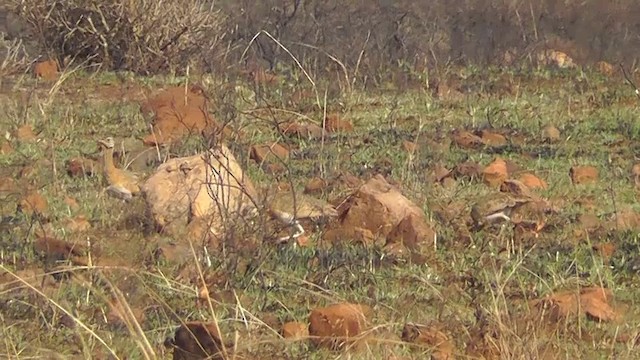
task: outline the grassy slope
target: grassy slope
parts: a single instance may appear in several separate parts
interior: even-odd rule
[[[313,176],[348,171],[365,179],[380,170],[399,183],[404,193],[424,209],[441,236],[435,256],[438,262],[419,265],[381,260],[380,249],[347,245],[329,249],[277,249],[268,244],[246,256],[237,252],[216,260],[204,274],[216,282],[214,313],[226,335],[238,331],[240,352],[263,358],[332,358],[339,355],[311,348],[305,343],[284,343],[276,334],[279,323],[292,320],[305,321],[311,308],[340,301],[359,302],[374,306],[375,341],[359,357],[385,360],[393,355],[422,359],[431,349],[412,349],[397,338],[405,321],[441,325],[463,355],[469,343],[481,347],[481,330],[498,334],[496,342],[505,358],[547,354],[586,358],[633,358],[633,345],[613,341],[618,334],[634,337],[638,323],[636,275],[626,265],[638,254],[637,235],[632,231],[612,231],[596,239],[578,232],[577,216],[590,211],[575,201],[586,196],[594,197],[595,214],[604,217],[626,206],[636,207],[636,192],[628,176],[640,131],[635,100],[622,80],[575,72],[543,72],[515,74],[465,69],[467,75],[457,80],[470,91],[462,100],[436,99],[422,89],[368,92],[356,91],[328,104],[331,111],[340,108],[344,118],[354,122],[356,132],[329,139],[321,154],[319,142],[294,139],[284,141],[299,148],[289,164],[293,183],[302,185]],[[2,96],[1,129],[9,130],[26,123],[40,133],[41,143],[12,142],[15,152],[0,156],[1,175],[14,176],[24,164],[35,168],[28,181],[38,187],[50,203],[50,216],[61,238],[91,240],[106,256],[121,260],[101,273],[123,292],[132,308],[145,310],[142,334],[105,325],[108,294],[105,287],[88,287],[80,279],[97,281],[94,274],[77,269],[75,280],[49,284],[43,297],[28,289],[0,293],[0,310],[4,346],[0,352],[20,359],[54,352],[81,357],[110,352],[140,358],[145,337],[159,357],[163,354],[162,342],[179,320],[210,320],[213,316],[208,306],[195,307],[195,291],[181,269],[171,265],[142,266],[146,244],[136,215],[142,204],[127,206],[102,194],[101,178],[69,178],[63,171],[66,159],[96,151],[95,140],[104,136],[141,137],[147,128],[133,100],[140,98],[140,89],[155,88],[181,79],[128,79],[132,87],[125,91],[113,76],[75,74],[51,97],[47,84],[34,87],[32,79],[20,83],[19,90]],[[489,117],[493,126],[524,136],[524,142],[500,154],[545,179],[550,187],[539,194],[566,202],[550,227],[539,239],[522,244],[509,259],[499,253],[513,233],[486,231],[473,234],[470,241],[459,240],[452,225],[439,221],[434,210],[450,203],[468,204],[489,188],[477,181],[460,180],[450,189],[426,182],[427,173],[438,161],[449,168],[466,159],[486,165],[496,156],[491,149],[465,150],[452,145],[447,152],[428,145],[429,140],[443,143],[452,129],[481,127]],[[625,309],[623,322],[611,324],[572,320],[552,330],[537,325],[533,330],[519,320],[527,301],[560,289],[576,289],[578,284],[610,287]],[[246,136],[232,145],[243,160],[250,144],[278,140],[270,114],[254,117],[252,91],[237,85],[235,128],[242,127]],[[28,220],[2,233],[2,267],[12,271],[43,268],[29,245],[34,239],[34,229]],[[602,178],[595,185],[573,186],[568,176],[569,168],[573,165],[596,165]],[[65,233],[61,225],[66,218],[83,213],[94,226],[87,234]],[[593,242],[612,241],[618,248],[609,265],[591,250]],[[541,128],[548,123],[560,128],[563,140],[552,146],[541,141]],[[270,103],[282,109],[293,89],[287,85],[266,95]],[[257,184],[265,187],[275,179],[247,161],[248,172]],[[186,155],[203,147],[197,140],[171,150],[174,155]],[[417,155],[412,160],[402,148],[403,139],[422,144]],[[67,327],[59,306],[70,312],[83,326]],[[13,213],[16,198],[7,198],[0,204],[4,216]],[[322,114],[308,101],[304,114],[317,121]],[[70,194],[81,206],[74,211],[62,200]],[[209,84],[209,93],[222,92],[220,84]],[[541,154],[536,159],[522,155],[531,151]],[[333,200],[342,194],[330,193],[323,196]]]

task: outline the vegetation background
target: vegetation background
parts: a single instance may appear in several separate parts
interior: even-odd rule
[[[371,359],[535,358],[636,359],[640,318],[637,310],[640,214],[637,204],[640,170],[636,166],[640,133],[636,71],[640,48],[640,2],[628,0],[611,1],[497,0],[431,1],[245,0],[229,1],[75,0],[0,0],[0,129],[3,136],[0,153],[0,320],[3,337],[0,355],[9,358],[168,358],[173,351],[162,344],[183,321],[215,322],[230,350],[227,358],[292,359],[358,358]],[[79,177],[69,170],[70,159],[98,159],[95,140],[109,136],[138,143],[150,130],[138,104],[160,87],[199,83],[212,102],[211,115],[230,130],[225,139],[251,177],[263,190],[285,182],[300,190],[318,178],[323,185],[315,195],[339,204],[351,191],[344,178],[366,180],[381,173],[422,209],[440,239],[417,254],[390,253],[382,240],[362,245],[348,239],[325,246],[320,232],[310,230],[311,246],[278,247],[268,240],[273,232],[266,220],[230,232],[209,267],[202,268],[188,238],[171,238],[148,231],[142,199],[125,204],[104,195],[101,175],[83,168]],[[534,192],[557,207],[553,215],[545,214],[545,229],[536,235],[513,226],[497,226],[477,231],[467,225],[471,206],[496,191],[481,178],[498,156],[510,161],[509,177],[533,173],[546,184]],[[337,351],[282,337],[282,324],[294,321],[305,325],[312,309],[344,301],[370,306],[363,348]],[[283,132],[282,122],[308,122],[324,127],[332,115],[349,123],[321,141]],[[160,158],[186,156],[208,148],[222,134],[190,136],[166,148],[156,148]],[[268,168],[250,159],[252,146],[275,143],[285,146],[289,154]],[[58,68],[52,82],[31,76],[34,62],[54,58]],[[548,50],[571,57],[571,67],[550,58]],[[579,184],[574,173],[585,168],[590,184]]]

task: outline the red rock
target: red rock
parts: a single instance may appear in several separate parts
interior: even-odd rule
[[[41,194],[36,191],[29,191],[20,201],[18,205],[19,210],[24,213],[30,215],[36,214],[39,215],[45,215],[48,209],[48,202]]]
[[[592,166],[575,166],[571,168],[569,173],[573,184],[582,184],[595,183],[599,177],[599,173],[598,169]]]
[[[478,178],[481,176],[483,168],[478,164],[474,162],[468,161],[463,163],[458,164],[453,171],[455,178],[469,178],[471,179]]]
[[[18,192],[19,190],[15,180],[11,177],[3,176],[4,177],[0,177],[0,197],[4,198],[10,195]]]
[[[484,182],[489,186],[496,187],[500,186],[508,177],[507,163],[502,159],[498,157],[490,164],[483,170],[482,174]]]
[[[538,177],[530,173],[525,173],[521,175],[520,174],[519,180],[526,186],[531,189],[535,189],[537,188],[542,189],[546,189],[548,186],[546,182]]]
[[[588,231],[596,229],[601,226],[601,222],[599,218],[594,214],[588,213],[583,213],[585,214],[581,214],[578,218],[578,222],[580,223],[581,227]]]
[[[275,175],[285,173],[287,169],[286,168],[284,164],[278,163],[269,163],[265,164],[264,169],[267,174]]]
[[[143,115],[153,114],[152,124],[153,128],[152,133],[143,138],[143,143],[148,146],[152,146],[170,143],[189,135],[206,133],[213,134],[219,134],[211,129],[218,129],[217,124],[208,112],[208,100],[202,87],[198,85],[193,85],[189,88],[178,86],[170,88],[161,92],[142,103],[140,108]]]
[[[386,244],[395,243],[401,243],[410,250],[419,250],[419,245],[426,242],[433,243],[436,235],[435,231],[428,226],[424,219],[414,214],[408,214],[403,220],[399,222],[387,236]]]
[[[611,243],[598,243],[593,245],[593,250],[597,251],[602,257],[605,262],[609,260],[614,253],[616,249],[616,248],[615,244]]]
[[[467,149],[471,149],[478,148],[484,146],[483,140],[479,137],[465,130],[455,130],[452,135],[454,143],[460,147]]]
[[[415,142],[405,140],[402,142],[402,146],[405,151],[409,154],[415,154],[419,147]]]
[[[100,172],[99,168],[99,164],[95,161],[90,159],[82,158],[74,158],[67,161],[66,164],[67,173],[70,177],[87,176],[92,176]]]
[[[329,243],[336,243],[342,241],[349,241],[355,243],[369,245],[374,243],[375,237],[373,233],[368,229],[364,229],[359,227],[355,227],[347,226],[343,225],[326,231],[323,236],[323,240]]]
[[[4,140],[0,146],[0,154],[5,155],[11,154],[13,152],[13,148],[9,142]]]
[[[58,75],[58,63],[54,60],[47,60],[38,62],[34,66],[33,70],[35,78],[41,78],[49,81],[57,79]]]
[[[144,309],[127,304],[123,304],[117,300],[107,301],[109,308],[109,310],[106,315],[106,319],[108,324],[113,327],[126,329],[128,324],[129,325],[134,323],[141,324],[145,321]]]
[[[188,223],[197,218],[202,218],[213,232],[221,231],[225,223],[235,212],[247,210],[255,204],[249,199],[257,199],[255,189],[230,150],[225,145],[221,144],[204,153],[186,157],[170,159],[158,167],[153,175],[149,176],[141,187],[146,205],[147,214],[157,228],[167,233],[182,237]],[[215,181],[211,178],[212,171],[216,174]],[[224,196],[211,196],[211,194],[224,194]]]
[[[64,226],[69,232],[81,232],[89,230],[91,228],[91,224],[88,221],[85,216],[79,214],[78,216],[71,218],[66,219]]]
[[[289,151],[283,146],[277,143],[266,145],[253,145],[250,150],[250,158],[256,162],[256,163],[261,164],[266,161],[270,161],[271,160],[276,163],[280,163],[288,159],[289,155]],[[274,156],[278,159],[270,159],[271,156]]]
[[[31,126],[27,124],[22,126],[17,129],[15,135],[18,140],[25,141],[31,141],[36,139],[36,136],[33,131]]]
[[[309,180],[305,186],[304,191],[305,194],[310,194],[322,192],[323,190],[327,188],[327,182],[319,177],[315,177],[310,180]]]
[[[355,338],[359,336],[363,331],[367,321],[366,317],[370,314],[371,310],[368,306],[346,303],[341,303],[322,308],[317,308],[312,311],[309,318],[309,334],[313,343],[317,346],[324,346],[333,349],[342,349],[347,345],[353,344]]]
[[[184,360],[206,359],[215,360],[224,360],[225,347],[222,340],[215,323],[191,322],[187,322],[178,328],[175,332],[173,339],[169,338],[165,340],[164,345],[169,348],[173,348],[173,359]]]
[[[288,322],[284,324],[283,323],[281,333],[284,338],[287,339],[297,340],[307,338],[309,335],[308,325],[300,322]]]
[[[443,188],[448,189],[454,188],[457,184],[456,180],[451,177],[445,177],[441,182]]]
[[[598,61],[595,65],[595,67],[598,71],[604,75],[609,77],[613,76],[616,72],[616,68],[611,64],[605,61]]]
[[[433,177],[432,176],[433,181],[437,182],[441,182],[446,178],[450,177],[453,173],[453,171],[448,169],[441,164],[436,164],[433,169],[431,169],[430,173],[432,173]]]
[[[46,235],[39,235],[34,244],[34,251],[51,263],[56,263],[65,260],[70,260],[77,265],[86,265],[87,262],[83,255],[85,248],[83,244],[74,244]]]
[[[311,123],[298,123],[294,122],[281,126],[281,130],[285,135],[292,136],[298,136],[303,138],[314,139],[318,139],[322,137],[323,133],[323,129],[319,126],[315,124]]]
[[[363,184],[363,181],[359,178],[347,172],[342,172],[336,179],[333,183],[335,183],[343,186],[348,189],[355,189],[359,187]]]
[[[325,126],[327,131],[331,133],[340,132],[353,132],[353,125],[348,121],[340,118],[339,114],[331,114],[326,117],[325,122]]]
[[[542,129],[542,137],[545,141],[553,143],[559,141],[560,139],[560,131],[554,126],[550,124],[549,124]]]
[[[454,360],[454,346],[452,342],[446,334],[434,327],[429,327],[421,325],[411,324],[406,324],[403,329],[401,337],[402,341],[425,345],[434,349],[430,359],[435,360]]]
[[[507,179],[500,186],[500,191],[502,192],[511,193],[517,196],[523,196],[534,197],[529,187],[519,180]]]
[[[505,136],[487,130],[483,130],[480,136],[484,144],[491,146],[502,146],[507,144],[508,142]]]
[[[626,206],[619,209],[616,214],[614,219],[615,221],[615,227],[620,231],[629,230],[636,231],[640,230],[640,214],[635,211],[634,209],[629,206]]]
[[[415,215],[414,221],[422,221],[426,222],[422,209],[412,202],[401,193],[398,188],[390,184],[380,175],[376,175],[363,185],[338,208],[340,214],[340,227],[351,228],[361,228],[369,230],[373,234],[385,237],[404,219],[410,215]]]
[[[69,209],[74,211],[79,209],[79,205],[77,201],[77,200],[72,197],[68,196],[67,195],[64,199],[64,203],[69,207]]]
[[[187,87],[181,85],[168,88],[157,93],[140,104],[140,110],[144,115],[157,114],[161,109],[166,107],[175,109],[181,114],[186,108],[191,107],[202,109],[207,108],[208,102],[202,87],[198,85],[193,85],[187,88]]]

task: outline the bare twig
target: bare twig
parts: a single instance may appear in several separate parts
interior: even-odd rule
[[[634,92],[636,96],[640,99],[640,91],[628,74],[623,64],[621,62],[619,65],[623,74],[623,75],[628,83],[634,88]]]

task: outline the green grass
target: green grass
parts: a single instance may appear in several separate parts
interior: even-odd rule
[[[493,341],[504,358],[542,357],[545,352],[557,357],[634,359],[633,341],[640,319],[636,304],[639,297],[637,275],[629,266],[637,257],[640,246],[636,228],[580,232],[579,214],[592,212],[605,220],[626,206],[638,211],[637,193],[630,175],[640,133],[632,90],[620,78],[606,79],[596,74],[564,71],[500,71],[468,68],[463,77],[449,76],[469,92],[462,100],[437,99],[429,89],[359,90],[328,99],[327,108],[355,124],[355,132],[328,136],[321,151],[320,141],[279,137],[274,122],[290,116],[281,111],[254,113],[268,104],[320,123],[323,111],[308,104],[287,106],[294,85],[282,83],[277,91],[262,91],[263,100],[256,105],[250,85],[238,83],[234,92],[213,81],[206,82],[217,118],[246,133],[229,143],[256,185],[267,189],[279,181],[290,181],[300,189],[314,175],[331,179],[346,171],[365,180],[378,172],[397,182],[404,194],[423,209],[440,236],[436,252],[429,245],[426,265],[386,256],[380,242],[367,246],[348,243],[306,248],[278,247],[261,238],[246,240],[250,245],[227,248],[224,254],[214,254],[212,267],[202,270],[214,299],[213,308],[195,305],[197,272],[191,258],[178,263],[148,261],[156,236],[144,234],[141,218],[142,198],[128,205],[104,195],[101,177],[72,178],[66,175],[65,161],[76,156],[97,156],[96,140],[103,137],[140,138],[149,130],[136,105],[139,96],[123,97],[100,91],[107,86],[120,86],[121,75],[74,73],[51,98],[48,85],[25,79],[16,91],[0,95],[0,129],[11,132],[22,124],[30,124],[41,140],[32,143],[11,139],[14,152],[0,156],[1,174],[18,180],[17,196],[0,194],[2,217],[14,216],[19,193],[28,186],[38,188],[49,204],[47,215],[58,238],[92,245],[97,264],[106,258],[111,265],[87,269],[70,267],[71,279],[57,282],[46,276],[47,282],[25,280],[34,286],[0,290],[0,322],[4,337],[0,355],[18,359],[51,356],[91,358],[111,353],[132,358],[144,358],[142,340],[146,338],[158,358],[170,357],[161,344],[183,320],[217,320],[227,340],[238,336],[238,354],[250,358],[347,358],[345,354],[316,349],[306,342],[287,342],[276,335],[285,321],[306,321],[312,308],[345,301],[367,304],[375,309],[370,319],[375,340],[353,356],[364,359],[425,358],[434,349],[404,344],[399,337],[405,323],[429,324],[443,328],[460,358],[476,356]],[[543,197],[564,203],[539,238],[518,243],[508,258],[502,250],[515,235],[510,227],[484,229],[463,240],[454,223],[440,219],[438,209],[459,203],[457,221],[464,223],[473,200],[490,191],[480,180],[459,179],[450,189],[426,181],[429,170],[438,162],[449,168],[467,160],[486,165],[499,155],[546,180],[550,188],[537,192]],[[577,286],[601,286],[612,289],[623,314],[621,322],[599,323],[581,316],[547,327],[526,319],[528,301]],[[18,214],[13,224],[1,226],[2,272],[43,274],[45,267],[32,248],[38,221]],[[474,130],[487,125],[487,119],[510,139],[525,139],[504,148],[461,149],[454,144],[444,151],[429,144],[444,143],[454,129]],[[281,141],[294,149],[285,174],[269,175],[247,158],[250,145]],[[106,279],[120,289],[130,307],[144,313],[140,334],[105,323],[112,293]],[[600,170],[597,184],[573,186],[568,174],[573,165],[593,165]],[[177,78],[139,78],[127,74],[127,84],[142,91],[184,81]],[[87,233],[70,233],[62,227],[66,218],[84,214],[93,226]],[[169,149],[173,157],[203,151],[202,139],[193,138]],[[609,262],[592,250],[594,242],[613,242],[617,249]],[[561,130],[562,140],[550,145],[542,140],[541,131],[549,123]],[[421,147],[412,159],[401,147],[404,140],[414,141]],[[26,165],[35,167],[30,179],[17,179],[17,172]],[[577,200],[593,196],[595,211],[579,205]],[[322,196],[334,200],[345,193],[337,187]],[[79,209],[71,209],[63,201],[67,195],[79,201]],[[76,320],[64,322],[62,307]],[[317,90],[322,94],[329,83],[320,81]],[[630,342],[614,340],[622,335],[630,337]],[[3,285],[14,277],[3,274]],[[184,243],[185,239],[165,239]]]

